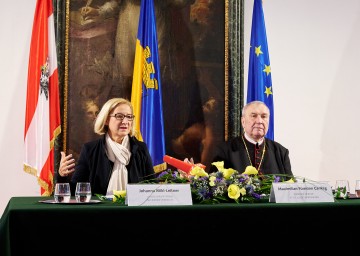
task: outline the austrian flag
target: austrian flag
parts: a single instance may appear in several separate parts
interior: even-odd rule
[[[53,190],[54,162],[54,141],[61,131],[60,112],[57,61],[53,11],[52,0],[37,0],[33,26],[29,57],[27,90],[24,141],[25,150],[24,171],[35,176],[40,186],[41,196],[48,196],[52,194]]]

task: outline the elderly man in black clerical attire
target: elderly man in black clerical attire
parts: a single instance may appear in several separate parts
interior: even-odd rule
[[[266,104],[260,101],[253,101],[243,107],[241,121],[244,131],[244,133],[240,136],[223,143],[217,147],[213,162],[220,161],[224,161],[224,168],[232,168],[240,172],[243,172],[247,166],[254,166],[260,174],[279,174],[290,177],[293,176],[291,169],[291,165],[289,155],[289,150],[276,141],[265,138],[269,124],[270,111]],[[211,172],[217,171],[216,167],[212,165]]]

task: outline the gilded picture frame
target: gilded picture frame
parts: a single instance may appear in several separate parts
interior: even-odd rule
[[[180,159],[192,157],[197,162],[210,166],[214,150],[216,144],[240,133],[240,112],[243,100],[243,0],[230,1],[226,0],[203,1],[193,0],[175,1],[153,0],[156,12],[163,99],[163,110],[166,146],[166,154]],[[105,101],[113,97],[122,97],[130,99],[132,72],[140,0],[96,0],[92,1],[80,0],[57,0],[55,7],[55,16],[59,62],[59,75],[61,90],[62,135],[56,146],[57,156],[60,150],[72,154],[77,160],[82,144],[99,137],[93,131],[93,123],[97,113]],[[84,8],[94,9],[93,15],[84,16]]]

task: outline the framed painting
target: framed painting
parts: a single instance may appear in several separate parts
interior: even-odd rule
[[[243,0],[230,1],[226,0],[203,1],[199,0],[154,0],[163,98],[163,113],[165,132],[166,154],[181,159],[192,157],[195,162],[200,162],[209,167],[212,159],[215,145],[240,132],[240,111],[242,103],[242,46]],[[140,7],[140,0],[56,0],[56,19],[60,82],[62,94],[61,100],[62,116],[62,139],[59,143],[58,150],[62,150],[78,159],[82,144],[98,137],[93,131],[93,124],[97,114],[106,100],[116,97],[131,98],[131,90],[135,47]]]

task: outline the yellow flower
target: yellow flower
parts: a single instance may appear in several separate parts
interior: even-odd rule
[[[191,175],[195,176],[195,179],[198,179],[200,177],[207,177],[208,175],[208,173],[202,168],[198,166],[195,166],[190,172]]]
[[[217,162],[213,162],[212,165],[216,166],[219,171],[222,171],[224,168],[224,161],[221,161]]]
[[[292,183],[296,182],[292,179],[294,178],[292,178],[284,182],[288,183]]]
[[[210,182],[209,183],[210,186],[215,186],[215,182],[216,178],[215,176],[211,176],[209,179]]]
[[[257,169],[255,167],[251,166],[247,166],[244,172],[243,173],[243,174],[252,175],[257,175],[258,173]]]
[[[224,169],[220,171],[223,173],[225,179],[229,179],[230,176],[236,172],[234,169],[230,168],[228,169]]]
[[[218,162],[213,162],[212,165],[216,166],[219,171],[223,173],[225,179],[227,179],[233,174],[237,171],[231,168],[228,169],[224,168],[224,161],[220,161]]]
[[[117,190],[113,190],[113,196],[114,194],[113,201],[114,202],[115,202],[118,196],[119,199],[120,198],[125,198],[126,196],[126,190],[122,190],[118,191]]]
[[[246,195],[246,190],[243,186],[240,190],[240,194],[244,196]]]
[[[229,198],[237,200],[240,196],[240,188],[239,186],[235,184],[231,184],[228,188],[228,194]]]

